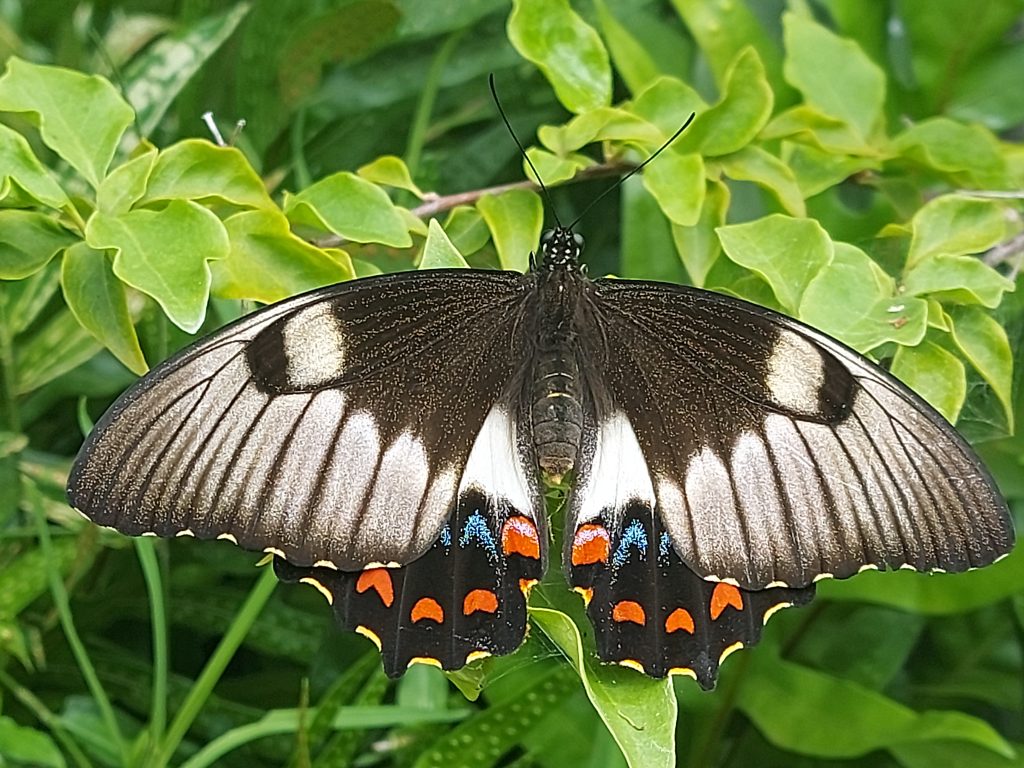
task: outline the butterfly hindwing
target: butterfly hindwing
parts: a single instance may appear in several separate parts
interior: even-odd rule
[[[658,678],[674,673],[692,676],[705,690],[715,686],[720,663],[735,650],[753,645],[760,639],[763,626],[771,615],[782,608],[809,602],[814,597],[814,586],[798,589],[777,588],[749,591],[724,582],[710,582],[699,577],[682,561],[660,519],[647,504],[635,500],[613,518],[598,517],[577,527],[569,541],[567,573],[572,587],[583,594],[596,634],[597,651],[602,660],[630,666]]]
[[[96,425],[73,468],[67,491],[72,505],[92,520],[127,533],[230,538],[246,548],[272,551],[298,566],[327,565],[356,571],[371,563],[407,563],[430,548],[456,507],[461,479],[476,438],[498,398],[521,373],[521,338],[515,331],[521,317],[524,276],[509,272],[447,270],[427,273],[401,273],[332,286],[261,310],[186,349],[128,390]],[[499,482],[488,467],[474,469],[484,482]]]
[[[681,286],[599,279],[591,311],[602,319],[602,337],[584,341],[597,391],[594,434],[620,433],[626,423],[638,449],[625,453],[645,473],[630,475],[639,499],[654,505],[681,559],[701,576],[728,580],[749,590],[778,586],[802,587],[825,575],[848,576],[867,566],[958,571],[990,563],[1012,546],[1013,535],[1007,509],[988,473],[968,446],[941,416],[892,376],[840,344],[784,316],[726,296]],[[607,499],[607,492],[581,483],[581,523]]]

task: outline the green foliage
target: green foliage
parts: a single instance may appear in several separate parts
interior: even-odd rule
[[[1024,556],[961,575],[871,574],[822,586],[816,605],[772,621],[761,648],[731,658],[715,694],[599,665],[579,602],[556,579],[535,591],[525,648],[448,677],[424,667],[390,684],[364,639],[339,634],[312,590],[277,589],[268,570],[255,576],[252,558],[225,545],[141,541],[135,547],[76,518],[62,492],[80,430],[134,378],[192,338],[240,315],[242,302],[266,303],[333,282],[396,269],[474,266],[525,270],[543,226],[545,208],[534,190],[503,186],[531,177],[489,102],[485,76],[494,72],[507,112],[566,221],[696,115],[691,126],[651,165],[581,220],[591,272],[691,282],[777,307],[881,360],[978,442],[1016,510],[1024,497],[1024,443],[1011,432],[1019,406],[1024,304],[1018,294],[1024,179],[1021,1],[912,0],[893,5],[850,0],[739,1],[657,0],[475,0],[446,4],[415,0],[180,3],[178,16],[155,16],[151,4],[130,1],[76,7],[69,2],[4,5],[0,20],[0,328],[0,764],[57,766],[486,765],[682,765],[1007,766],[1020,765]],[[249,121],[232,148],[197,138],[206,112]]]

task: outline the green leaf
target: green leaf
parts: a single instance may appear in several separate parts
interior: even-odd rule
[[[781,305],[790,314],[796,314],[804,291],[815,276],[833,258],[833,243],[818,221],[807,219],[795,219],[777,213],[752,222],[720,227],[716,230],[726,253],[732,261],[758,274],[770,285]]]
[[[778,158],[756,145],[749,145],[736,152],[717,159],[727,177],[737,180],[754,182],[773,194],[788,214],[795,217],[806,217],[806,208],[803,198],[803,194],[790,167]]]
[[[722,246],[716,230],[725,223],[730,200],[729,186],[720,181],[708,181],[704,202],[699,219],[695,225],[690,227],[673,226],[672,231],[675,247],[684,266],[692,284],[699,287],[705,287],[708,274],[722,252]]]
[[[672,244],[671,228],[659,205],[640,179],[634,177],[625,181],[620,188],[621,231],[620,258],[617,273],[623,277],[651,280],[658,280],[677,283],[685,280],[685,272]]]
[[[34,200],[55,209],[61,209],[71,204],[63,190],[45,167],[35,156],[27,140],[20,134],[0,123],[0,201],[6,200],[11,193],[13,184]]]
[[[638,93],[650,83],[662,75],[659,67],[642,42],[635,37],[630,30],[619,21],[604,0],[596,0],[595,5],[604,40],[607,44],[615,70],[622,78],[631,92]]]
[[[675,767],[675,726],[678,706],[670,679],[653,679],[616,665],[601,665],[585,654],[578,628],[566,613],[546,608],[529,607],[529,618],[565,653],[579,675],[592,704],[611,733],[632,768]]]
[[[441,225],[434,219],[430,219],[428,226],[428,234],[421,253],[418,268],[422,270],[446,268],[468,268],[466,261],[449,239]]]
[[[856,43],[838,36],[808,16],[788,12],[783,15],[784,38],[787,55],[784,68],[786,80],[802,93],[807,103],[851,126],[861,139],[869,139],[881,125],[886,83],[885,74],[864,52]]]
[[[568,110],[577,114],[611,104],[611,72],[608,55],[598,34],[572,10],[568,0],[513,0],[513,10],[508,21],[508,38],[521,56],[537,66],[552,85],[559,100]]]
[[[964,186],[999,187],[1007,183],[1007,170],[998,138],[982,126],[962,124],[944,117],[936,117],[921,122],[907,129],[893,140],[892,148],[903,156],[921,165],[949,175]]]
[[[642,178],[644,185],[657,201],[664,214],[672,223],[682,226],[692,226],[698,222],[703,205],[706,187],[703,158],[699,153],[683,154],[671,150],[661,154],[655,161],[645,167]]]
[[[987,313],[976,307],[951,307],[949,313],[952,323],[952,337],[956,345],[982,377],[992,388],[1003,407],[1011,432],[1013,423],[1012,383],[1013,375],[1013,355],[1005,329]]]
[[[402,159],[393,155],[386,155],[377,158],[373,161],[359,168],[357,174],[368,181],[380,185],[407,190],[420,199],[424,199],[424,192],[413,182],[408,168]]]
[[[38,212],[13,209],[0,209],[0,279],[13,280],[24,278],[43,268],[58,252],[74,242],[76,238],[48,215]]]
[[[496,196],[488,195],[479,200],[477,207],[487,224],[496,247],[502,268],[524,272],[529,267],[529,255],[537,249],[543,224],[543,208],[540,198],[534,193],[524,190],[512,190]]]
[[[479,211],[474,206],[457,206],[449,214],[443,226],[447,236],[460,254],[470,255],[475,253],[485,246],[490,240],[490,234],[487,225]]]
[[[413,244],[402,215],[381,188],[351,173],[341,172],[327,177],[294,195],[286,195],[284,211],[293,222],[306,224],[333,232],[349,240],[363,243],[374,242],[403,249]]]
[[[748,677],[739,691],[737,704],[769,741],[778,747],[809,756],[834,759],[853,758],[898,745],[942,739],[973,743],[991,752],[1008,757],[1014,754],[1010,745],[985,721],[956,711],[936,711],[916,712],[892,699],[850,681],[834,677],[769,655],[763,651],[753,655]]]
[[[561,182],[574,178],[578,171],[594,165],[594,161],[581,154],[571,153],[565,156],[559,156],[535,147],[530,147],[527,151],[527,155],[543,182],[548,186],[553,186]],[[535,181],[534,174],[528,165],[524,160],[523,167],[524,176]]]
[[[609,140],[637,142],[654,146],[661,144],[667,137],[658,128],[624,109],[609,107],[602,107],[577,116],[563,126],[542,126],[538,131],[538,139],[558,156],[565,156],[592,142]]]
[[[1024,582],[1024,553],[1015,549],[1009,556],[990,566],[966,573],[946,574],[925,574],[906,571],[886,572],[866,572],[851,580],[819,582],[818,594],[821,599],[849,602],[864,602],[886,606],[927,616],[946,616],[966,613],[1007,600],[1020,591],[1020,584]]]
[[[675,78],[669,77],[661,77],[650,84],[634,101],[631,108],[632,113],[649,123],[655,125],[666,139],[674,133],[689,117],[692,113],[702,114],[707,108],[707,104],[691,86]]]
[[[207,141],[191,139],[178,142],[160,153],[150,176],[143,203],[178,199],[223,201],[237,206],[274,210],[278,207],[269,196],[263,182],[240,151],[232,147],[219,147]]]
[[[81,241],[68,249],[63,256],[61,282],[66,303],[78,322],[103,344],[131,371],[141,376],[148,370],[130,314],[124,285],[114,274],[111,261],[105,252],[94,250]]]
[[[775,93],[786,88],[782,78],[782,56],[777,44],[761,25],[748,3],[699,0],[673,0],[673,4],[708,60],[716,81],[720,85],[726,81],[726,74],[740,52],[749,46],[757,50],[766,64],[770,82]]]
[[[287,220],[279,210],[251,210],[238,213],[223,221],[231,247],[227,257],[210,263],[214,295],[225,298],[252,300],[267,304],[320,287],[350,279],[355,276],[351,263],[343,251],[322,250],[306,242],[292,233]]]
[[[801,105],[789,109],[779,114],[766,125],[759,138],[763,140],[769,140],[781,138],[797,138],[829,152],[881,158],[882,152],[867,144],[854,127],[824,113],[814,106]]]
[[[33,766],[37,768],[63,768],[67,765],[60,750],[48,734],[18,724],[9,717],[4,716],[0,718],[0,761],[10,761],[12,765]]]
[[[772,112],[774,95],[767,80],[765,70],[757,51],[752,48],[745,48],[738,55],[727,71],[721,100],[709,109],[698,113],[692,124],[675,143],[674,149],[678,152],[698,151],[707,156],[726,155],[737,151],[748,145],[767,123]]]
[[[783,140],[781,148],[781,161],[787,167],[794,178],[802,198],[807,199],[837,185],[858,173],[867,170],[877,170],[882,166],[878,160],[868,157],[848,155],[840,152],[823,150],[811,144]]]
[[[97,191],[97,210],[114,215],[126,212],[145,194],[158,154],[156,148],[147,148],[144,152],[112,170],[102,181]]]
[[[966,396],[966,375],[963,363],[955,356],[934,342],[927,340],[915,347],[898,347],[891,368],[891,372],[923,397],[951,423],[955,423]]]
[[[1018,87],[1021,73],[1024,69],[1024,48],[1008,41],[986,53],[958,79],[954,86],[954,90],[944,111],[950,116],[967,123],[982,123],[991,130],[1001,132],[1011,129],[1024,121],[1024,91]]]
[[[117,217],[97,212],[88,221],[85,240],[95,249],[115,249],[114,272],[121,280],[155,299],[174,323],[187,332],[195,333],[204,321],[211,282],[208,260],[227,258],[229,251],[229,240],[223,224],[208,210],[190,201],[173,200],[161,211],[133,210]]]
[[[413,768],[473,768],[498,765],[501,758],[518,744],[528,740],[530,732],[544,719],[558,716],[559,707],[569,694],[578,688],[575,679],[563,665],[551,667],[532,677],[529,683],[517,698],[491,705],[444,733],[412,762]]]
[[[959,303],[978,304],[991,308],[998,306],[1004,292],[1013,290],[1015,284],[978,259],[970,256],[934,256],[908,271],[903,278],[903,285],[906,296],[928,295],[932,298],[943,299]]]
[[[200,70],[230,37],[249,11],[249,3],[240,2],[220,13],[210,15],[157,40],[132,59],[123,74],[128,102],[137,110],[138,122],[143,135],[147,136],[157,129],[174,101]]]
[[[981,252],[1001,242],[1007,235],[1006,205],[1002,201],[957,195],[944,195],[928,202],[916,212],[911,222],[912,238],[907,259],[907,268],[912,268],[935,255],[951,255],[956,256]]]
[[[28,394],[77,367],[91,358],[102,348],[90,333],[81,326],[69,310],[62,308],[48,316],[42,326],[33,330],[31,334],[18,340],[18,351],[16,389],[18,394]]]
[[[0,79],[0,111],[29,112],[37,116],[41,136],[45,144],[73,167],[96,189],[104,176],[124,132],[132,122],[134,113],[110,82],[98,76],[88,76],[64,68],[36,65],[12,56],[5,73]]]
[[[889,341],[915,347],[923,339],[927,329],[928,306],[925,300],[896,296],[895,281],[860,249],[838,241],[834,246],[834,258],[810,282],[802,297],[799,318],[862,352],[867,352]]]

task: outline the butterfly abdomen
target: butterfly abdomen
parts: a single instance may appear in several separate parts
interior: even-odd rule
[[[541,350],[538,356],[534,377],[532,416],[533,436],[540,468],[545,473],[557,481],[573,469],[579,450],[582,431],[583,412],[580,403],[579,369],[574,355],[566,346],[559,346]]]

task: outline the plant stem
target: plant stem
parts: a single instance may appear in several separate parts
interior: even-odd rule
[[[31,482],[25,482],[26,495],[36,519],[41,549],[47,562],[51,564],[47,571],[51,593],[66,638],[89,690],[99,709],[108,731],[121,757],[122,764],[126,766],[130,765],[130,754],[129,747],[121,732],[111,703],[99,680],[94,667],[75,627],[66,590],[56,567],[47,519],[38,491]]]
[[[153,684],[150,723],[150,735],[149,752],[151,756],[163,739],[167,723],[168,653],[168,641],[167,622],[163,583],[153,540],[146,538],[135,538],[134,543],[146,584],[151,612],[153,652]]]
[[[438,50],[433,59],[424,84],[409,131],[404,161],[410,172],[410,176],[415,177],[421,157],[426,135],[436,99],[440,86],[441,76],[450,56],[463,36],[465,30],[459,30],[448,37]]]
[[[157,768],[162,768],[168,764],[226,668],[249,631],[278,583],[273,568],[264,568],[234,620],[197,679],[170,726],[153,764]]]
[[[3,428],[9,432],[20,433],[20,419],[17,406],[16,367],[15,355],[7,315],[7,297],[5,293],[0,295],[0,412],[2,410]]]

